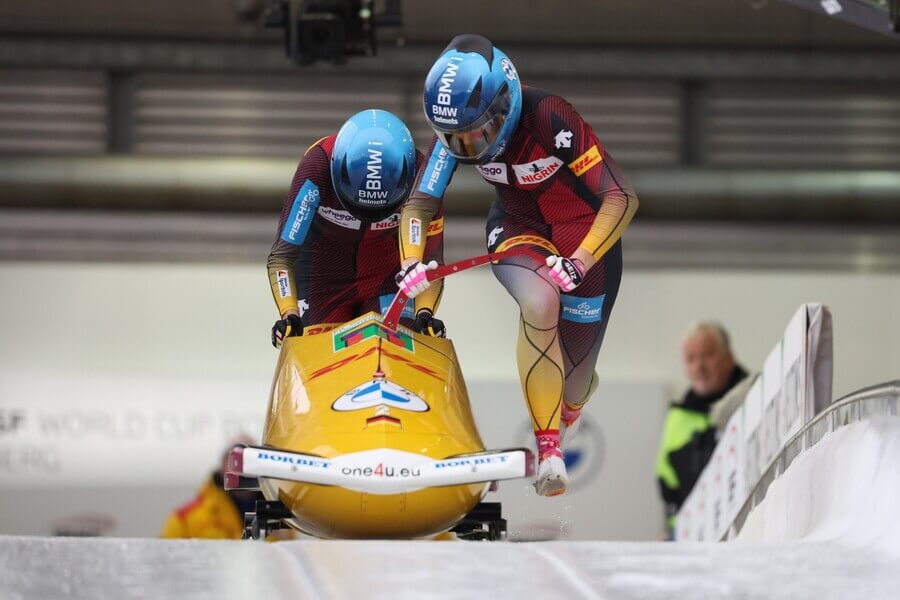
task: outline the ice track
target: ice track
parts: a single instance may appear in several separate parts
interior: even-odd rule
[[[312,541],[271,544],[231,542],[19,538],[4,538],[0,569],[3,599],[128,598],[253,598],[269,600],[312,598],[610,598],[614,599],[711,598],[821,599],[826,598],[900,598],[900,579],[897,562],[875,552],[849,549],[839,544],[694,544],[559,542],[529,543],[385,542]]]
[[[748,521],[746,532],[738,542],[720,544],[583,542],[543,542],[539,543],[299,541],[278,543],[17,537],[0,537],[0,599],[18,599],[239,598],[272,600],[314,598],[598,598],[621,599],[758,598],[763,599],[900,598],[900,523],[896,508],[900,503],[900,417],[851,424],[831,434],[793,463]]]

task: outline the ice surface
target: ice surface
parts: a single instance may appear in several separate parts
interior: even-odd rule
[[[782,476],[770,486],[762,503],[751,512],[738,538],[747,541],[777,541],[788,540],[839,541],[854,547],[870,548],[888,553],[900,561],[900,417],[881,417],[844,426],[827,435],[816,445],[799,456]]]
[[[360,598],[560,598],[659,599],[730,598],[791,599],[900,599],[900,522],[895,513],[900,500],[900,418],[886,418],[850,425],[830,435],[798,459],[770,490],[766,500],[752,513],[738,543],[504,542],[466,542],[296,541],[279,543],[181,540],[56,538],[0,536],[0,599],[59,599],[202,598],[271,600],[317,598],[355,599]]]
[[[851,551],[842,544],[793,542],[777,544],[699,544],[573,542],[499,543],[477,542],[358,542],[348,541],[240,542],[0,537],[0,596],[6,600],[45,598],[49,599],[212,598],[219,600],[246,598],[269,600],[316,598],[601,598],[626,599],[757,598],[764,599],[899,598],[898,562],[871,550]]]

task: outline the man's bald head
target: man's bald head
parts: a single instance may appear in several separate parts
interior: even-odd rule
[[[735,365],[728,334],[719,323],[708,321],[694,323],[684,336],[682,344],[682,358],[687,378],[694,393],[703,396],[719,393],[726,388]]]

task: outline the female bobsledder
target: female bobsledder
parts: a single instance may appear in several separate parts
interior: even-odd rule
[[[278,348],[284,337],[302,334],[304,328],[317,324],[342,323],[370,311],[384,311],[396,292],[395,276],[400,262],[396,241],[401,209],[409,195],[423,158],[416,149],[410,131],[398,117],[384,110],[365,110],[351,117],[336,134],[324,137],[308,148],[297,167],[278,225],[277,237],[267,261],[271,290],[280,314],[272,330],[272,343]],[[421,295],[413,308],[404,311],[405,319],[417,332],[440,336],[444,334],[444,324],[433,316],[442,291],[439,284]],[[428,260],[442,260],[442,218],[439,213],[429,229],[422,234],[422,247]]]
[[[485,38],[474,34],[456,37],[433,65],[425,80],[424,109],[435,135],[413,193],[402,214],[400,227],[402,262],[400,286],[411,298],[428,286],[424,244],[420,233],[441,213],[441,201],[458,163],[474,164],[484,179],[495,186],[496,194],[486,225],[487,248],[494,252],[525,244],[546,258],[542,262],[526,254],[502,260],[492,266],[496,277],[518,303],[521,313],[517,354],[519,374],[540,454],[535,491],[545,497],[565,493],[568,478],[560,447],[561,428],[564,446],[574,433],[583,407],[597,385],[594,368],[622,275],[621,236],[638,207],[637,197],[610,155],[573,107],[562,98],[535,88],[522,87],[516,70],[509,58]]]

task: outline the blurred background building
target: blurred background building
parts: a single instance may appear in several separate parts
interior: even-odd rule
[[[489,36],[511,56],[525,82],[563,95],[578,108],[633,182],[642,203],[625,239],[625,276],[598,368],[603,380],[590,412],[582,492],[554,508],[564,520],[591,505],[593,528],[582,527],[581,536],[652,540],[663,526],[653,467],[666,403],[684,386],[677,345],[688,322],[711,318],[726,324],[741,360],[757,369],[798,304],[809,300],[827,303],[835,318],[835,396],[897,375],[900,347],[900,41],[885,33],[776,0],[496,2],[378,2],[375,11],[390,17],[378,31],[378,55],[300,67],[286,55],[284,31],[260,27],[267,3],[250,0],[33,2],[0,4],[0,532],[50,534],[52,521],[85,512],[115,515],[116,535],[154,535],[169,510],[184,501],[217,460],[222,443],[238,434],[259,435],[276,354],[267,342],[274,310],[263,266],[294,167],[306,147],[362,108],[383,107],[406,119],[422,149],[431,140],[421,107],[422,80],[433,59],[455,34],[470,31]],[[517,442],[526,423],[514,365],[515,307],[488,271],[474,271],[449,280],[440,314],[454,339],[486,443],[497,447]],[[447,260],[481,253],[492,189],[463,167],[447,195]],[[544,536],[557,526],[542,507],[516,507],[531,520],[520,536]],[[52,500],[62,492],[69,498],[65,510]]]

